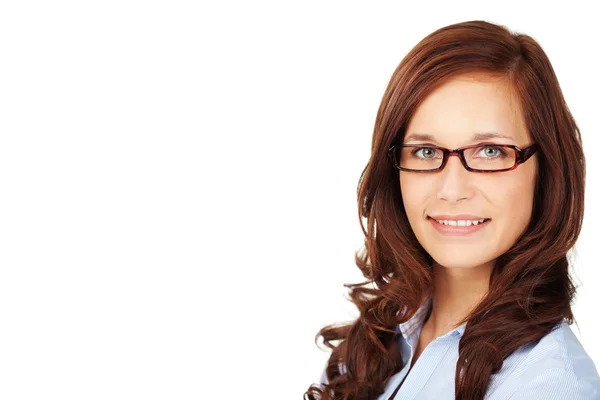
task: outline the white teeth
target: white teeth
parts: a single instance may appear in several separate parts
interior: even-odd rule
[[[435,220],[438,222],[445,225],[456,226],[467,226],[476,225],[480,223],[483,223],[485,219],[480,219],[482,220]]]

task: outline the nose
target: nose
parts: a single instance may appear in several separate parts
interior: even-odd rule
[[[449,155],[447,162],[443,170],[439,172],[439,179],[437,197],[438,200],[444,200],[450,202],[455,202],[472,197],[473,193],[470,184],[471,173],[465,169],[458,155]]]

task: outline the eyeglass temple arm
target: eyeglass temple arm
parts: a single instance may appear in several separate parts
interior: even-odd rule
[[[527,148],[521,150],[519,153],[520,163],[524,162],[529,159],[532,155],[536,153],[537,149],[537,144],[533,144]]]

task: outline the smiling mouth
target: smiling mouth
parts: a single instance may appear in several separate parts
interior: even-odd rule
[[[492,218],[484,218],[477,220],[438,220],[427,215],[427,219],[431,220],[441,225],[457,227],[464,227],[475,226],[489,222]],[[462,221],[459,225],[458,221]]]
[[[428,218],[436,232],[446,237],[470,237],[470,235],[485,229],[490,224],[491,218],[482,218],[483,222],[475,221],[477,222],[465,222],[471,220],[450,220],[445,223],[440,223],[435,219],[428,216]],[[461,221],[460,225],[458,225],[458,221]]]

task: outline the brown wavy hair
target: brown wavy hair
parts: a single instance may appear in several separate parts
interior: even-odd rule
[[[551,63],[540,45],[529,35],[510,32],[506,27],[484,21],[468,21],[444,27],[428,35],[406,55],[394,72],[379,107],[373,133],[370,158],[360,177],[357,191],[359,220],[365,237],[365,247],[355,253],[356,264],[367,281],[357,284],[348,284],[350,298],[361,313],[352,323],[327,325],[316,334],[315,343],[321,337],[331,352],[325,371],[328,383],[311,385],[304,395],[304,399],[375,399],[382,394],[387,380],[404,366],[394,339],[397,325],[411,318],[433,287],[432,257],[421,246],[410,227],[404,207],[396,169],[386,154],[390,146],[402,141],[411,116],[426,96],[450,78],[460,74],[479,73],[506,79],[519,102],[531,137],[538,146],[538,164],[532,213],[529,225],[510,249],[498,258],[490,277],[488,293],[460,324],[468,322],[459,344],[459,354],[455,376],[455,399],[482,400],[492,375],[500,370],[506,357],[522,346],[539,340],[565,319],[570,325],[575,320],[570,306],[577,292],[569,274],[568,252],[575,244],[580,232],[584,212],[585,164],[580,132],[567,106]],[[367,231],[363,224],[362,217],[367,219]]]

